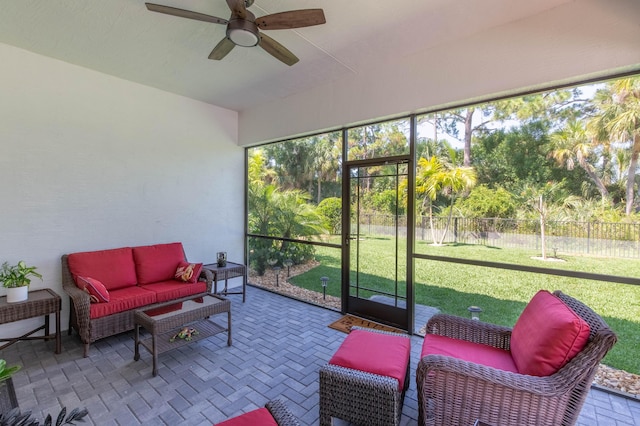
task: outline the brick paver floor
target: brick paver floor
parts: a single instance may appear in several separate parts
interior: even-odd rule
[[[54,355],[52,342],[32,341],[20,342],[0,352],[9,365],[20,364],[24,367],[13,377],[21,410],[31,410],[40,419],[49,412],[57,414],[61,407],[87,407],[90,417],[85,424],[108,425],[209,425],[264,405],[270,399],[281,398],[305,425],[318,425],[318,368],[327,362],[345,335],[326,326],[340,317],[339,313],[300,302],[249,286],[246,304],[241,303],[241,296],[231,296],[233,316],[233,346],[227,348],[224,334],[159,355],[158,377],[151,376],[151,357],[144,349],[138,362],[133,361],[133,341],[131,332],[104,339],[92,345],[89,358],[82,358],[82,347],[76,335],[64,336],[62,354]],[[640,425],[640,402],[592,389],[578,423],[582,426],[593,425]],[[417,403],[415,385],[415,370],[422,340],[415,335],[412,339],[412,381],[404,403],[402,425],[417,424]]]

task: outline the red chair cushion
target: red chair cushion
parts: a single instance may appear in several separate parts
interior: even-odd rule
[[[136,275],[136,271],[131,248],[129,247],[122,248],[89,252],[82,252],[70,254],[68,258],[69,269],[77,283],[77,276],[91,277],[101,282],[105,287],[109,291],[135,285],[137,281]]]
[[[398,388],[401,392],[404,385],[410,353],[410,339],[406,337],[390,335],[361,330],[352,330],[328,363],[330,364],[392,378],[398,380]]]
[[[217,424],[219,426],[278,426],[269,411],[263,407],[225,421]]]
[[[545,290],[540,290],[527,305],[513,328],[510,345],[511,353],[518,370],[522,374],[537,376],[548,376],[554,374],[583,349],[589,338],[590,328],[588,324],[558,298]]]
[[[157,299],[155,293],[144,289],[138,286],[132,286],[110,291],[110,303],[95,303],[90,305],[90,318],[94,319],[117,313],[134,309],[155,303]]]
[[[156,298],[159,303],[176,299],[188,296],[195,294],[207,292],[206,282],[184,283],[173,280],[168,281],[161,282],[140,286],[144,289],[156,293]]]
[[[189,263],[185,261],[180,262],[175,272],[174,277],[177,280],[182,282],[193,283],[197,282],[201,272],[203,264],[201,263]]]
[[[442,355],[506,371],[518,373],[518,370],[509,351],[485,345],[438,335],[429,334],[425,336],[422,347],[421,358],[430,355]]]
[[[133,254],[137,276],[138,284],[146,284],[170,280],[174,279],[175,273],[177,268],[180,263],[185,261],[183,248],[181,243],[176,243],[162,244],[134,247]]]
[[[77,281],[76,285],[90,295],[90,303],[102,303],[109,302],[110,298],[108,291],[102,283],[94,278],[78,276],[76,280]]]

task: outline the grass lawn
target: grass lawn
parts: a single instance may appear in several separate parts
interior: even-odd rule
[[[483,309],[481,320],[512,327],[526,304],[539,289],[560,290],[582,301],[603,317],[618,336],[618,342],[604,360],[605,364],[640,375],[640,358],[637,353],[640,346],[640,286],[593,281],[514,271],[416,259],[415,266],[415,289],[416,303],[439,308],[443,312],[468,317],[467,306],[478,305]],[[640,272],[640,260],[632,259],[594,258],[582,256],[560,256],[566,262],[544,262],[530,258],[539,254],[528,250],[499,249],[483,246],[467,245],[435,247],[420,243],[416,249],[420,253],[547,267],[554,267],[616,275],[637,277]],[[395,262],[391,261],[395,248],[393,241],[383,237],[365,239],[361,245],[361,270],[367,271],[364,277],[367,287],[388,291],[392,291],[395,284]],[[340,250],[321,247],[316,247],[316,258],[322,265],[290,280],[292,284],[321,292],[320,276],[330,277],[327,293],[340,298]]]

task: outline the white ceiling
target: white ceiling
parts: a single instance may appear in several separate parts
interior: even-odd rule
[[[298,56],[301,61],[289,68],[258,47],[246,48],[237,47],[220,62],[207,59],[212,49],[225,34],[225,26],[149,12],[141,0],[0,0],[0,42],[104,73],[234,110],[241,111],[304,91],[342,78],[368,72],[381,64],[398,60],[426,48],[441,45],[536,15],[573,0],[538,0],[534,1],[486,0],[256,0],[250,9],[256,16],[296,9],[323,8],[327,24],[294,30],[276,30],[265,32]],[[230,13],[225,0],[152,0],[156,3],[195,11],[228,19]]]

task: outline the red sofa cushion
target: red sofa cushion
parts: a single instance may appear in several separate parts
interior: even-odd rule
[[[422,347],[421,358],[428,355],[443,355],[477,364],[483,365],[505,371],[518,373],[518,370],[509,351],[485,345],[438,335],[429,334],[425,336]]]
[[[406,337],[389,335],[362,330],[352,330],[328,363],[330,364],[392,378],[398,380],[398,388],[401,392],[404,385],[410,353],[410,339]]]
[[[268,409],[263,407],[222,422],[217,424],[219,426],[278,426]]]
[[[91,277],[101,282],[105,287],[109,291],[135,285],[137,281],[136,270],[131,247],[124,247],[115,249],[86,252],[73,253],[68,256],[69,269],[77,283],[77,276]]]
[[[76,280],[76,285],[90,295],[90,303],[102,303],[109,302],[110,298],[108,291],[102,283],[94,278],[78,276]]]
[[[132,286],[110,291],[110,303],[95,303],[90,305],[90,318],[94,319],[148,305],[157,302],[156,293],[144,289],[138,286]]]
[[[180,263],[185,261],[183,247],[181,243],[178,242],[174,243],[134,247],[133,256],[135,263],[135,268],[137,275],[138,284],[146,284],[169,280],[173,279],[177,268]]]
[[[522,374],[537,376],[546,376],[554,374],[583,349],[589,338],[590,328],[588,324],[558,298],[545,290],[540,290],[527,305],[513,328],[510,345],[511,353],[518,370]]]
[[[159,303],[192,295],[195,294],[207,292],[207,287],[206,282],[187,283],[179,282],[174,280],[170,280],[141,286],[144,289],[155,293],[158,304]]]
[[[189,263],[185,261],[180,262],[175,272],[174,277],[177,280],[182,282],[193,283],[197,282],[203,267],[203,263]]]

